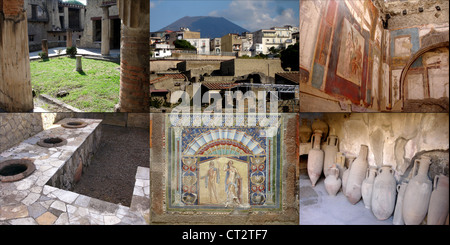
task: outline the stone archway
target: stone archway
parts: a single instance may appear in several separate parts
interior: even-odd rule
[[[417,51],[408,61],[402,71],[399,83],[400,89],[399,88],[400,94],[401,103],[402,110],[406,100],[405,96],[405,92],[406,86],[405,81],[409,70],[414,62],[420,57],[427,52],[438,48],[445,47],[449,48],[449,31],[441,32],[435,31],[433,28],[428,34],[421,38],[421,44],[422,48]]]

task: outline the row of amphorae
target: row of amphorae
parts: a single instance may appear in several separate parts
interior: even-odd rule
[[[414,161],[412,176],[408,182],[404,181],[398,185],[394,175],[394,169],[389,165],[384,165],[379,168],[369,165],[367,159],[369,149],[367,145],[361,145],[360,151],[357,157],[345,168],[343,162],[339,158],[343,156],[338,151],[338,138],[334,134],[328,137],[325,149],[321,150],[321,141],[322,131],[316,129],[311,138],[312,149],[308,152],[307,171],[313,188],[323,172],[326,178],[324,182],[328,195],[335,195],[341,190],[351,204],[356,204],[362,199],[366,208],[370,208],[376,219],[385,220],[394,215],[393,224],[419,225],[427,217],[426,223],[438,225],[445,223],[449,213],[449,177],[442,175],[436,175],[433,182],[428,178],[428,172],[431,161],[430,156],[423,155]]]

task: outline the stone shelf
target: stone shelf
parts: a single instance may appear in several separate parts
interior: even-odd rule
[[[149,179],[145,177],[145,168],[139,169],[136,178],[135,194],[133,192],[132,208],[103,201],[69,191],[73,188],[74,183],[81,175],[82,169],[90,165],[90,159],[97,149],[101,134],[101,120],[91,119],[73,119],[67,118],[60,121],[49,128],[25,140],[19,144],[5,151],[0,154],[0,161],[25,158],[33,160],[36,167],[35,171],[28,177],[15,182],[0,182],[0,224],[39,224],[43,225],[56,224],[98,224],[102,225],[121,224],[145,224],[145,216],[149,206]],[[61,137],[67,140],[67,145],[51,148],[42,147],[36,144],[41,139],[54,136]],[[87,127],[72,129],[64,128],[60,125],[71,120],[81,120],[87,123]]]

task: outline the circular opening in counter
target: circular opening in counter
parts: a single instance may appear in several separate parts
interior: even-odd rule
[[[28,176],[32,173],[33,173],[36,168],[32,161],[27,159],[12,159],[14,160],[9,160],[2,162],[0,162],[0,181],[5,182],[11,182],[20,180]]]
[[[62,146],[67,144],[67,140],[64,139],[60,137],[52,137],[48,138],[42,139],[36,143],[40,146],[49,148]]]
[[[62,127],[67,128],[82,128],[87,126],[87,123],[86,123],[82,121],[71,121],[61,124]]]

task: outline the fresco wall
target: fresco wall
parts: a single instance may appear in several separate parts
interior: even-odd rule
[[[414,100],[441,99],[448,102],[448,72],[449,68],[448,59],[448,24],[442,25],[429,24],[427,25],[417,26],[408,28],[392,30],[390,31],[389,44],[390,52],[392,55],[390,59],[390,73],[389,80],[391,91],[390,102],[386,101],[386,104],[391,103],[394,110],[400,110],[403,105],[403,101]],[[401,76],[404,69],[405,75],[404,81],[401,81]],[[411,63],[409,68],[404,67]]]
[[[378,11],[370,1],[331,1],[301,1],[300,12],[309,15],[305,18],[301,18],[300,23],[308,29],[317,29],[317,36],[313,30],[304,36],[300,37],[304,44],[301,48],[306,52],[301,52],[300,63],[303,86],[310,86],[336,98],[343,101],[348,101],[354,104],[369,107],[374,103],[372,97],[377,97],[379,92],[378,84],[380,78],[382,29],[378,16]]]
[[[305,94],[304,99],[301,103],[301,111],[317,111],[318,103],[324,103],[323,108],[327,108],[326,103],[335,102],[334,110],[341,111],[365,110],[370,111],[402,111],[406,100],[425,100],[434,99],[447,104],[448,112],[448,22],[436,24],[432,23],[391,29],[385,29],[382,19],[384,15],[373,5],[372,1],[343,1],[329,0],[327,1],[300,1],[300,27],[304,29],[300,34],[300,70],[301,77],[300,91]],[[308,101],[317,104],[313,107],[307,105]]]

